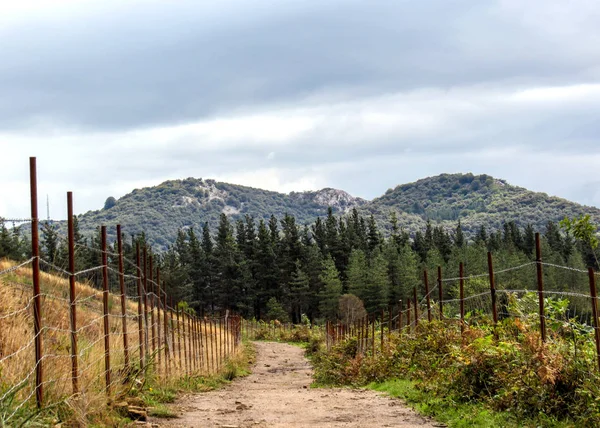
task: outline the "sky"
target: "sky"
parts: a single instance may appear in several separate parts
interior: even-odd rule
[[[600,25],[600,3],[596,0],[326,0],[180,0],[173,2],[146,0],[32,0],[0,1],[0,217],[13,218],[29,217],[29,156],[37,156],[41,212],[45,218],[47,198],[52,219],[66,218],[66,191],[74,191],[75,213],[101,208],[108,196],[121,197],[136,188],[157,185],[168,179],[205,178],[285,192],[335,187],[369,200],[400,184],[443,173],[468,172],[491,175],[519,186],[600,207]]]

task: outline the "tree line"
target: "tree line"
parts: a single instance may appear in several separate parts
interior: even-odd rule
[[[459,221],[451,231],[427,221],[426,228],[412,236],[398,226],[396,215],[392,213],[389,220],[391,233],[385,238],[372,216],[364,217],[355,209],[345,216],[337,218],[329,208],[327,216],[310,225],[298,225],[294,216],[285,214],[282,218],[256,219],[249,215],[233,223],[227,215],[221,214],[217,231],[211,231],[207,222],[200,231],[193,228],[179,229],[175,243],[165,252],[155,255],[155,265],[161,267],[161,278],[175,301],[185,301],[199,313],[230,309],[250,318],[301,321],[304,316],[311,320],[332,319],[341,316],[339,301],[343,295],[357,296],[370,314],[412,297],[414,285],[421,284],[424,270],[429,270],[433,278],[438,266],[442,266],[445,274],[456,276],[460,260],[471,275],[487,272],[487,251],[493,251],[498,268],[515,266],[535,259],[534,229],[529,225],[520,229],[514,221],[505,222],[501,230],[488,231],[482,226],[474,237],[467,239]],[[544,259],[557,264],[580,268],[597,263],[591,250],[553,222],[547,222],[542,241]],[[41,226],[42,257],[60,266],[66,266],[67,251],[65,239],[60,236],[56,224],[44,221]],[[18,227],[10,229],[0,223],[0,256],[19,260],[30,256],[29,242]],[[81,235],[75,220],[76,233],[77,271],[99,265],[100,238],[98,233],[88,237]],[[124,237],[124,255],[130,260],[135,260],[135,245],[145,246],[145,235]],[[571,282],[559,272],[547,275],[547,287],[565,288]],[[126,264],[127,273],[137,273],[134,265]],[[445,293],[451,297],[456,290],[447,286]],[[99,278],[93,274],[88,278],[99,285]]]

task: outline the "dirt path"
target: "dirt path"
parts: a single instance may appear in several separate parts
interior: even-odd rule
[[[167,427],[218,427],[222,428],[305,427],[435,427],[434,423],[418,415],[398,400],[382,396],[377,392],[358,389],[310,389],[312,370],[301,348],[285,344],[268,342],[256,342],[257,362],[250,376],[235,381],[223,389],[191,396],[178,403],[176,410],[181,413],[181,417],[170,421],[152,420],[154,424]]]

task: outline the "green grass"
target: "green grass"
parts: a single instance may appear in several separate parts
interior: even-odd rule
[[[518,420],[511,413],[493,411],[478,403],[459,403],[447,397],[436,397],[416,388],[412,381],[401,379],[396,379],[378,383],[370,383],[367,388],[386,393],[393,397],[401,398],[422,415],[433,417],[436,421],[446,424],[452,428],[478,427],[485,428],[547,427],[562,428],[577,426],[567,422],[558,422],[543,415],[535,420]]]

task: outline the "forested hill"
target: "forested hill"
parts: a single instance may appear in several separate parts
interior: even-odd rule
[[[188,179],[167,181],[157,186],[134,190],[116,201],[112,198],[108,198],[103,209],[96,211],[90,211],[78,217],[82,231],[85,235],[101,224],[111,225],[120,224],[130,233],[145,232],[147,240],[160,250],[175,242],[178,230],[192,227],[199,231],[204,223],[208,222],[212,231],[217,229],[220,213],[226,213],[232,220],[243,219],[247,214],[257,219],[269,219],[272,214],[279,219],[287,213],[295,217],[298,224],[309,224],[314,222],[317,217],[326,215],[330,206],[336,214],[348,213],[352,208],[364,205],[367,201],[350,195],[343,191],[329,188],[310,192],[294,192],[286,194],[206,179],[186,178]]]
[[[385,228],[390,211],[397,211],[399,219],[399,224],[411,232],[424,229],[428,218],[432,223],[442,224],[448,229],[454,228],[459,219],[466,234],[472,236],[483,226],[488,230],[500,230],[505,222],[513,221],[519,226],[524,227],[529,224],[533,226],[534,230],[542,231],[548,221],[558,222],[566,216],[573,217],[583,214],[589,214],[595,223],[600,222],[600,209],[581,205],[564,199],[512,185],[501,179],[497,179],[488,175],[475,175],[470,174],[444,174],[419,180],[413,183],[403,184],[389,190],[382,196],[373,200],[365,206],[365,210],[375,216],[379,224]]]
[[[130,233],[145,232],[148,240],[162,250],[175,241],[178,229],[192,227],[199,231],[204,222],[208,222],[211,230],[216,230],[221,212],[225,213],[234,221],[249,215],[257,219],[267,219],[272,215],[280,219],[287,212],[301,225],[313,223],[317,217],[326,215],[328,207],[332,207],[334,214],[345,214],[355,207],[364,215],[373,214],[382,230],[389,231],[391,211],[397,213],[399,224],[412,234],[425,228],[426,220],[441,224],[449,230],[454,228],[459,218],[467,236],[473,236],[483,224],[487,230],[500,230],[503,222],[514,220],[519,227],[531,224],[535,230],[542,230],[549,220],[556,222],[566,215],[571,217],[584,213],[590,214],[594,222],[600,222],[600,209],[581,205],[559,198],[517,187],[487,175],[457,174],[444,174],[391,188],[382,196],[371,201],[354,197],[343,191],[329,188],[311,192],[294,192],[287,194],[209,180],[192,178],[164,182],[157,186],[135,190],[116,201],[109,198],[103,209],[86,213],[78,217],[83,232],[90,232],[100,224],[113,225],[119,223]]]

